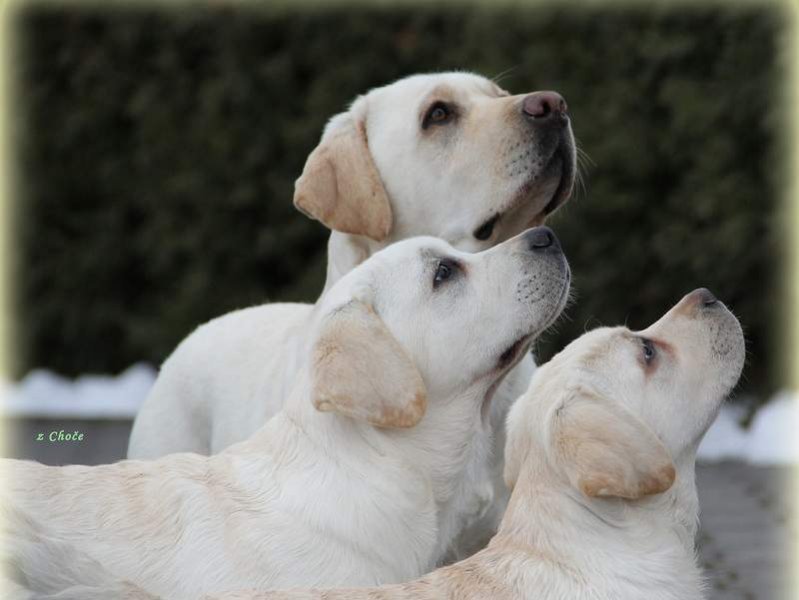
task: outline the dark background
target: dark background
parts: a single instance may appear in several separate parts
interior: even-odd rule
[[[778,347],[783,241],[779,237],[783,152],[779,42],[785,17],[775,7],[635,8],[487,8],[463,4],[438,7],[331,8],[264,10],[223,7],[174,11],[152,8],[27,7],[17,14],[16,154],[20,179],[15,264],[17,377],[36,365],[68,374],[118,371],[141,359],[158,364],[197,324],[238,307],[272,300],[315,300],[324,282],[327,231],[292,208],[293,184],[327,120],[361,92],[415,72],[468,68],[492,77],[508,70],[500,83],[512,93],[553,88],[567,97],[579,145],[588,156],[586,187],[551,219],[573,267],[576,301],[558,327],[538,344],[540,361],[591,326],[623,322],[640,329],[693,288],[706,285],[733,308],[745,326],[750,352],[743,389],[762,402],[781,382]]]

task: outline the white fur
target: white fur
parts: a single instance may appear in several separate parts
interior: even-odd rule
[[[371,254],[400,239],[427,234],[443,239],[461,250],[477,253],[543,221],[545,213],[565,201],[571,191],[574,174],[574,146],[568,125],[556,139],[520,112],[524,95],[510,96],[489,80],[467,72],[411,76],[357,98],[348,111],[331,118],[318,148],[344,134],[355,122],[363,125],[376,174],[372,178],[382,184],[390,205],[390,232],[381,240],[333,230],[329,241],[326,289]],[[297,304],[270,304],[229,313],[202,326],[184,340],[164,364],[155,385],[143,405],[133,427],[128,457],[150,459],[185,450],[210,455],[249,437],[279,410],[301,368],[302,353],[312,318],[312,306]],[[470,460],[470,480],[462,499],[470,512],[459,526],[463,534],[451,550],[450,559],[463,557],[484,544],[494,532],[508,498],[501,481],[505,415],[511,402],[523,392],[536,366],[528,355],[505,380],[492,401],[491,424],[474,446],[484,448],[485,461]],[[420,115],[437,98],[456,103],[460,111],[457,122],[435,130],[420,131]],[[492,235],[484,241],[475,238],[474,231],[496,214],[501,215]],[[361,210],[379,210],[373,203]],[[314,173],[306,167],[305,179]]]
[[[625,328],[604,328],[587,333],[538,370],[527,393],[514,404],[508,419],[507,479],[514,487],[509,505],[498,532],[486,549],[459,563],[438,570],[414,582],[375,589],[319,590],[276,592],[240,591],[223,595],[224,600],[453,599],[562,600],[701,600],[703,584],[693,548],[698,512],[694,475],[695,449],[740,374],[744,357],[744,341],[739,323],[723,305],[704,306],[701,292],[686,296],[674,309],[645,331],[634,333]],[[643,359],[641,336],[654,340],[659,354],[648,367]],[[592,453],[581,457],[581,450],[588,447]]]
[[[281,588],[303,585],[367,585],[408,580],[430,570],[467,516],[459,497],[467,492],[473,464],[487,464],[485,441],[491,392],[536,337],[561,311],[569,286],[568,266],[558,246],[536,251],[529,242],[533,230],[479,254],[460,253],[438,239],[417,238],[392,245],[347,274],[310,309],[311,333],[302,352],[306,356],[282,410],[249,439],[211,457],[185,453],[148,461],[127,460],[113,465],[49,467],[25,461],[4,461],[3,507],[9,515],[5,549],[35,591],[51,593],[56,572],[79,590],[96,584],[98,576],[90,566],[95,562],[125,586],[138,586],[147,593],[177,599],[242,587]],[[434,287],[434,278],[443,257],[460,262],[450,278]],[[367,415],[371,422],[346,416],[348,410]],[[65,570],[71,553],[83,559]],[[17,550],[36,543],[36,553]],[[372,426],[371,419],[384,419],[381,427]]]

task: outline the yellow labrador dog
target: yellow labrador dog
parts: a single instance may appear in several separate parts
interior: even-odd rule
[[[351,271],[326,292],[312,310],[309,337],[300,352],[308,356],[281,411],[248,440],[210,457],[185,453],[150,461],[131,460],[104,466],[49,467],[26,461],[3,461],[2,505],[8,516],[4,553],[18,571],[17,584],[40,593],[57,593],[73,586],[97,586],[101,571],[110,577],[172,600],[245,587],[280,588],[314,585],[363,585],[407,581],[434,568],[441,544],[454,536],[465,506],[457,500],[475,458],[490,453],[483,436],[492,397],[504,376],[525,355],[532,340],[559,315],[568,295],[570,271],[553,232],[539,226],[480,254],[463,253],[435,238],[414,238],[390,246]]]
[[[695,562],[694,541],[698,512],[694,467],[697,446],[739,376],[744,362],[744,342],[739,322],[705,289],[690,293],[657,322],[644,331],[634,332],[622,327],[596,329],[578,339],[536,372],[528,393],[516,402],[509,415],[505,478],[514,491],[499,530],[487,548],[468,559],[406,584],[370,589],[232,593],[222,596],[225,600],[397,599],[514,600],[697,600],[702,598],[701,574]]]
[[[479,252],[538,224],[570,196],[575,175],[575,148],[565,101],[553,91],[511,95],[486,78],[468,72],[411,76],[358,97],[347,111],[331,119],[296,184],[295,206],[333,230],[329,241],[326,289],[374,252],[398,240],[418,235],[438,236],[462,251]],[[247,438],[279,410],[300,370],[313,317],[311,304],[270,304],[234,312],[205,324],[185,339],[165,363],[134,424],[129,447],[129,458],[153,458],[185,450],[209,455]],[[472,459],[469,480],[458,495],[465,506],[462,543],[456,544],[455,555],[466,555],[494,533],[508,496],[501,479],[504,421],[510,402],[524,391],[535,367],[527,355],[507,378],[492,404],[489,427],[477,433],[482,439],[476,446],[495,446],[484,463]]]

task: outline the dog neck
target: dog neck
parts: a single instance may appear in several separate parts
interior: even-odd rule
[[[236,446],[251,454],[261,452],[268,447],[272,453],[278,446],[274,439],[291,436],[300,443],[313,446],[313,455],[333,458],[338,466],[344,468],[349,464],[359,471],[365,465],[372,465],[381,471],[388,465],[425,477],[425,488],[432,489],[437,504],[442,505],[450,499],[465,465],[468,453],[464,451],[472,442],[478,429],[483,426],[480,415],[481,402],[484,395],[479,389],[469,390],[460,396],[445,398],[429,397],[426,413],[418,424],[410,428],[378,428],[366,422],[331,412],[321,412],[314,407],[311,394],[311,378],[305,367],[296,379],[296,385],[281,411],[247,441]],[[283,429],[291,429],[293,433],[286,433]],[[276,419],[280,421],[280,426],[273,423]]]
[[[405,429],[381,429],[362,421],[329,412],[319,412],[312,404],[310,378],[299,376],[296,387],[282,410],[251,438],[227,451],[246,453],[249,472],[266,472],[259,465],[262,460],[267,465],[291,465],[290,472],[324,474],[318,478],[307,478],[302,497],[315,498],[321,495],[346,499],[348,510],[358,514],[358,522],[369,525],[369,531],[385,531],[373,537],[384,538],[402,530],[409,539],[429,536],[427,551],[416,545],[418,551],[406,558],[420,561],[417,572],[425,572],[434,568],[442,547],[446,548],[458,530],[464,503],[459,494],[476,452],[490,453],[490,447],[476,448],[487,436],[476,435],[482,424],[480,413],[482,395],[473,390],[472,397],[429,398],[426,414],[416,426]],[[399,559],[391,553],[408,551],[399,547],[381,547],[381,559],[388,564]],[[388,503],[375,504],[373,498],[390,499]],[[318,484],[323,490],[311,489]]]
[[[578,594],[569,597],[598,598],[643,597],[661,600],[701,598],[701,575],[696,565],[693,544],[694,525],[688,527],[675,509],[686,501],[681,496],[694,489],[692,478],[685,477],[684,489],[674,489],[660,495],[636,501],[588,498],[555,473],[539,450],[529,452],[540,456],[528,456],[512,493],[509,505],[498,532],[488,547],[494,552],[508,553],[529,558],[531,568],[518,570],[525,590],[556,585],[558,579],[580,582],[585,596]],[[542,581],[531,581],[532,577]]]

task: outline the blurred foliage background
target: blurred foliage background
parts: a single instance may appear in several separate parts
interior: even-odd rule
[[[18,13],[17,152],[20,186],[15,263],[18,376],[37,365],[64,373],[115,372],[140,359],[158,363],[198,324],[238,307],[272,300],[314,300],[323,286],[327,230],[293,210],[293,184],[327,120],[360,92],[415,72],[468,68],[491,77],[507,71],[500,83],[513,93],[554,88],[566,96],[580,146],[591,159],[586,171],[587,193],[580,193],[551,220],[573,266],[576,300],[557,329],[538,344],[539,361],[596,323],[645,327],[686,292],[704,284],[732,307],[745,325],[750,352],[744,389],[762,399],[779,384],[778,356],[781,256],[779,201],[782,159],[779,51],[783,15],[773,7],[636,8],[608,7],[369,6],[259,10],[225,6],[180,11],[145,7],[116,9],[31,5]]]

